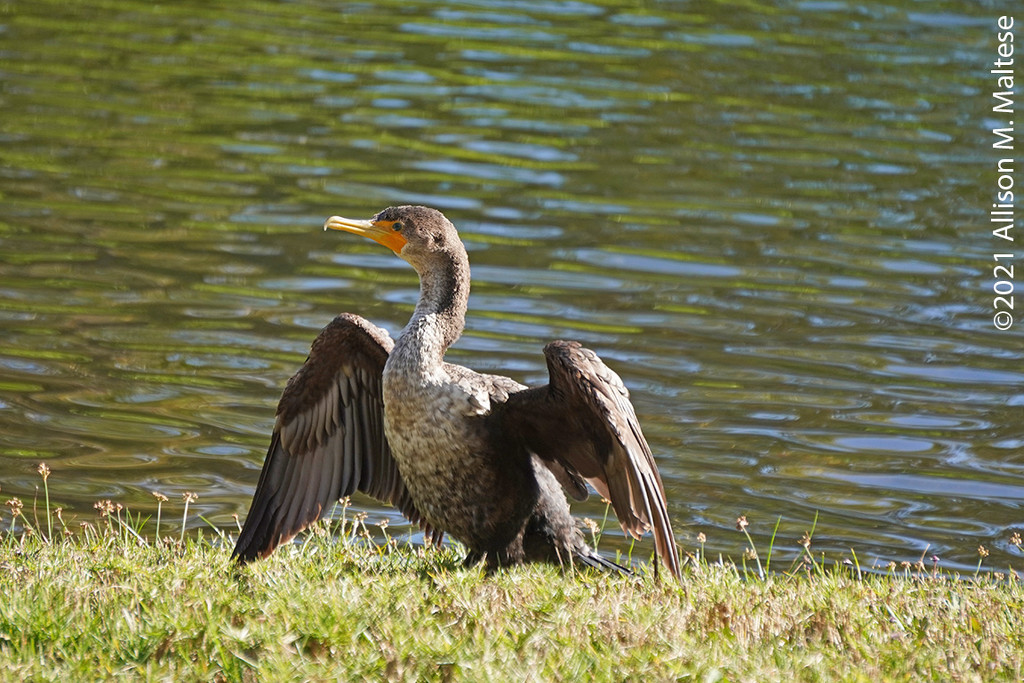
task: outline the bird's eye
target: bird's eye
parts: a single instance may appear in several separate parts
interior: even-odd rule
[[[399,221],[397,221],[393,223],[393,230],[397,232],[399,232],[404,228],[404,224]]]

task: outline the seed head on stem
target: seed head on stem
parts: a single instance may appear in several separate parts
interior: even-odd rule
[[[184,492],[182,496],[185,503],[184,508],[183,518],[181,532],[179,540],[179,543],[183,543],[184,539],[185,528],[187,520],[188,508],[190,503],[198,499],[198,495],[193,492]]]

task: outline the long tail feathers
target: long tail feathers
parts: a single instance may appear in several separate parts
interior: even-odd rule
[[[585,549],[574,553],[574,561],[591,568],[607,571],[621,573],[629,575],[633,574],[632,570],[626,567],[605,558],[597,552],[585,546]]]

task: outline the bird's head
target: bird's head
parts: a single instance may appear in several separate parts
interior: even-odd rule
[[[369,220],[356,220],[333,216],[326,221],[324,228],[344,231],[367,237],[389,248],[402,258],[417,268],[430,265],[433,260],[439,257],[451,258],[453,253],[463,249],[456,230],[452,223],[438,210],[423,206],[398,206],[385,209]]]

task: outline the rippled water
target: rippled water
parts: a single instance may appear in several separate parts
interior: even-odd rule
[[[596,350],[625,378],[665,477],[679,539],[691,551],[703,531],[709,552],[743,553],[735,518],[744,513],[762,553],[780,517],[776,552],[792,558],[817,515],[813,548],[868,565],[938,555],[943,566],[973,567],[981,543],[992,551],[989,566],[1023,565],[1008,537],[1024,527],[1024,347],[1019,325],[1004,333],[992,328],[992,253],[1010,251],[992,240],[986,217],[995,183],[989,63],[995,56],[997,9],[983,2],[772,2],[741,5],[603,2],[328,3],[156,4],[111,1],[9,3],[0,20],[0,496],[33,497],[40,460],[52,467],[51,496],[82,519],[92,519],[92,501],[111,497],[143,512],[155,509],[151,493],[198,492],[201,515],[224,528],[245,511],[260,468],[279,393],[321,326],[340,311],[356,311],[397,333],[417,298],[415,274],[372,242],[319,230],[327,215],[368,216],[390,203],[425,203],[442,209],[461,227],[475,278],[467,331],[450,358],[533,382],[546,376],[540,346],[552,337],[578,338]],[[600,518],[604,507],[592,500],[576,510]],[[371,521],[394,513],[369,506]]]

